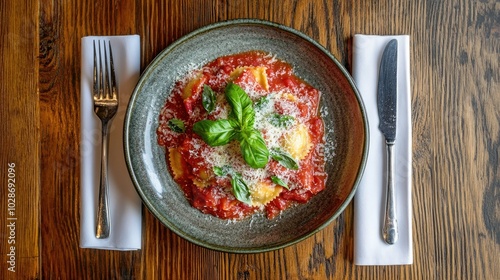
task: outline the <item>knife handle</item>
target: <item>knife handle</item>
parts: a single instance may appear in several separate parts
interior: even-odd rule
[[[386,208],[384,221],[383,228],[383,238],[386,243],[390,245],[395,244],[398,239],[398,227],[396,215],[396,199],[395,195],[394,172],[394,153],[393,155],[394,142],[387,142],[387,187]]]

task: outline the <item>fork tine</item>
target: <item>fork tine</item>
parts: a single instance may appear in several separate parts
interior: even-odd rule
[[[114,99],[118,99],[116,82],[115,71],[114,65],[113,58],[112,50],[110,41],[108,41],[109,50],[110,62],[110,66],[111,70],[110,71],[111,82],[112,96],[110,96]]]
[[[106,41],[103,42],[104,62],[104,81],[103,85],[104,89],[104,93],[103,98],[106,99],[110,99],[111,95],[110,84],[109,80],[110,78],[110,74],[108,64],[108,59],[107,54],[108,52],[106,48]]]
[[[98,96],[98,87],[97,61],[97,56],[95,40],[93,40],[93,54],[94,58],[93,71],[93,94],[94,98],[97,98]]]
[[[98,90],[99,94],[98,98],[100,99],[104,98],[104,86],[103,88],[104,79],[103,74],[104,76],[103,69],[102,61],[101,46],[101,42],[102,41],[98,40],[99,50],[98,49],[99,57],[99,81]]]
[[[97,48],[96,46],[96,42],[94,39],[94,56],[93,79],[93,94],[95,100],[111,100],[118,101],[118,94],[112,50],[110,41],[108,41],[108,45],[106,48],[106,41],[97,40]],[[107,59],[109,54],[109,60]]]

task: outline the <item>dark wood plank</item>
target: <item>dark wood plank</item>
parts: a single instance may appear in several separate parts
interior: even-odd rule
[[[36,2],[30,1],[3,1],[0,5],[0,156],[0,218],[0,250],[1,256],[0,279],[31,279],[39,277],[40,267],[40,236],[39,232],[40,218],[38,209],[40,204],[40,176],[39,109],[37,86],[38,80],[37,62],[38,50],[38,6]]]
[[[500,242],[493,237],[500,229],[498,210],[489,209],[487,217],[493,218],[490,223],[484,216],[484,203],[488,199],[500,201],[491,191],[496,188],[498,194],[499,184],[498,161],[499,119],[498,110],[492,109],[500,104],[499,85],[499,36],[487,35],[499,26],[499,7],[492,2],[448,1],[424,4],[422,16],[432,23],[419,26],[420,33],[414,32],[412,60],[416,66],[413,86],[414,136],[414,194],[415,254],[416,260],[421,260],[423,266],[436,267],[427,274],[421,269],[418,273],[426,278],[461,279],[494,279],[500,268],[499,262],[494,260],[500,251]],[[492,75],[485,75],[490,67],[498,70]],[[492,146],[495,151],[491,159]]]

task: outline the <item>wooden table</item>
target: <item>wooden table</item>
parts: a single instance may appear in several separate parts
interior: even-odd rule
[[[221,0],[217,1],[101,0],[61,1],[4,0],[0,7],[0,174],[0,223],[1,279],[17,278],[80,279],[458,279],[500,279],[500,3],[494,0],[394,1]],[[141,38],[141,54],[142,70],[163,49],[180,37],[207,24],[234,18],[258,18],[277,22],[302,31],[323,45],[349,69],[351,37],[355,34],[410,34],[411,40],[413,151],[413,224],[414,264],[406,266],[362,267],[353,265],[353,212],[352,205],[336,220],[319,233],[291,247],[262,254],[230,254],[209,250],[187,242],[163,226],[148,211],[144,210],[143,249],[135,252],[104,251],[79,248],[80,166],[79,160],[80,118],[80,38],[86,35],[140,34]],[[15,176],[15,238],[10,238],[8,203],[8,177]],[[7,271],[12,239],[15,240],[16,272]]]

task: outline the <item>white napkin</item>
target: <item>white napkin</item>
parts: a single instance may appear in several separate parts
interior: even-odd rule
[[[365,105],[369,126],[370,134],[369,153],[363,177],[361,181],[354,199],[354,264],[359,265],[395,265],[412,264],[413,260],[412,243],[412,214],[411,191],[412,138],[411,115],[410,78],[409,36],[387,36],[355,35],[353,41],[353,77],[362,96]],[[394,38],[398,40],[398,80],[397,84],[398,94],[397,131],[395,147],[395,189],[399,240],[393,245],[387,245],[382,238],[382,226],[385,209],[386,181],[386,152],[385,139],[379,128],[379,120],[377,104],[377,90],[379,66],[384,48],[389,41]]]
[[[116,250],[136,250],[141,248],[142,235],[142,204],[130,178],[126,165],[123,149],[123,124],[128,101],[140,75],[140,38],[137,34],[131,36],[83,37],[81,41],[81,144],[81,188],[80,247],[85,248]],[[101,129],[101,121],[95,114],[93,110],[92,84],[93,70],[93,39],[110,40],[112,48],[115,71],[119,94],[119,108],[110,126],[108,161],[110,228],[110,236],[106,239],[95,239],[96,223],[96,216],[98,201],[98,191],[100,179]]]

